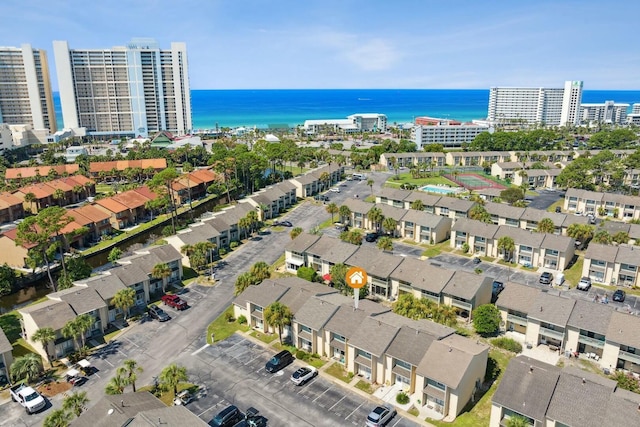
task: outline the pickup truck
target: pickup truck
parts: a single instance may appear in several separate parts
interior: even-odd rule
[[[161,297],[161,300],[164,304],[169,306],[178,310],[183,310],[187,308],[188,307],[187,303],[178,296],[176,295],[165,295]]]
[[[19,384],[10,388],[10,395],[12,400],[21,404],[29,415],[37,412],[46,406],[46,400],[35,390],[33,388],[23,384]]]

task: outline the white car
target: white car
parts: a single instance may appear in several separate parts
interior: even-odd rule
[[[340,189],[337,187],[333,187],[329,189],[331,190],[330,191],[338,193],[340,193]]]
[[[378,406],[368,415],[366,423],[366,427],[379,427],[386,426],[392,418],[394,418],[397,413],[396,409],[387,403],[386,405]]]
[[[301,385],[305,384],[305,383],[318,375],[318,372],[316,368],[311,366],[306,366],[296,370],[291,376],[292,382],[296,385]]]

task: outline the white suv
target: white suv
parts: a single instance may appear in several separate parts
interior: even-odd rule
[[[588,277],[582,277],[580,281],[577,286],[577,289],[580,290],[588,291],[590,288],[592,284],[592,282],[590,278]]]

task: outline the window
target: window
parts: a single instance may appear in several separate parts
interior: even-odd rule
[[[310,334],[312,333],[312,331],[310,327],[303,325],[299,325],[299,331],[302,332],[306,332]]]
[[[427,385],[443,391],[446,389],[446,385],[437,381],[431,379],[427,379]]]
[[[346,343],[346,338],[343,336],[338,334],[332,333],[332,340],[333,340],[344,343],[345,341]]]
[[[408,363],[398,359],[394,359],[395,365],[401,367],[410,371],[411,369],[411,364]]]
[[[356,356],[360,356],[366,359],[371,360],[372,357],[371,354],[363,350],[357,349]]]

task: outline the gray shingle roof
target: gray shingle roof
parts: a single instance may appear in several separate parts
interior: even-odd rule
[[[81,280],[75,282],[75,284],[85,285],[95,289],[105,301],[109,300],[120,290],[126,288],[125,284],[115,275],[101,274],[100,275]]]
[[[564,220],[561,224],[562,228],[567,228],[572,224],[588,224],[589,222],[589,218],[585,216],[579,216],[566,214]],[[558,225],[560,224],[555,224]]]
[[[390,200],[403,201],[411,194],[411,190],[406,190],[389,187],[383,187],[376,196],[386,198]]]
[[[307,253],[313,255],[318,256],[325,261],[334,264],[344,263],[359,247],[359,246],[348,243],[336,238],[330,237],[324,234],[320,239],[307,249]]]
[[[529,231],[518,228],[507,226],[499,226],[498,230],[494,236],[495,239],[499,239],[504,236],[508,236],[512,238],[515,244],[520,245],[524,245],[529,246],[533,248],[539,248],[544,238],[544,233],[536,233],[532,231]]]
[[[576,328],[604,335],[606,334],[613,311],[610,307],[602,304],[580,300],[577,300],[569,319],[568,325]]]
[[[414,320],[397,314],[390,310],[381,313],[375,314],[375,318],[380,320],[390,325],[398,327],[408,327],[415,330],[429,334],[437,339],[441,339],[455,333],[455,329],[444,325],[439,324],[427,319]]]
[[[640,248],[635,248],[635,250],[633,246],[620,245],[618,249],[616,257],[616,263],[622,263],[636,266],[640,265]]]
[[[347,344],[368,352],[378,357],[382,356],[395,337],[399,330],[399,328],[385,323],[372,317],[365,317],[357,327],[354,327],[355,331]]]
[[[402,262],[403,258],[386,253],[375,247],[371,246],[361,246],[353,255],[346,260],[346,264],[353,266],[357,266],[364,269],[368,274],[382,278],[387,278],[398,266]]]
[[[294,316],[295,321],[316,331],[321,330],[331,317],[340,306],[318,297],[311,297],[298,309]],[[344,303],[348,303],[348,297],[340,295],[345,299]]]
[[[589,259],[610,262],[615,262],[616,257],[618,248],[614,246],[610,245],[606,245],[595,243],[590,243],[585,254],[585,259]]]
[[[283,278],[278,280],[279,283],[284,286],[290,286],[287,291],[278,301],[287,306],[291,311],[295,315],[308,299],[315,295],[327,293],[334,293],[338,291],[323,284],[310,282],[296,277],[291,277],[289,278]],[[284,279],[296,279],[288,281]]]
[[[538,209],[530,208],[525,208],[523,213],[520,219],[531,221],[540,222],[544,218],[548,218],[553,221],[554,225],[559,226],[563,223],[565,219],[565,215],[560,213],[550,212]]]
[[[386,352],[389,356],[403,361],[417,367],[435,338],[433,335],[406,326],[402,326],[388,348]]]
[[[348,207],[352,213],[358,213],[365,214],[376,204],[363,201],[359,199],[350,198],[345,200],[342,204]]]
[[[285,246],[285,250],[294,252],[299,253],[303,253],[317,241],[320,239],[320,235],[315,235],[303,232]]]
[[[486,210],[489,214],[504,218],[516,219],[516,220],[520,219],[525,210],[524,208],[515,207],[507,204],[490,202],[486,202],[484,206]],[[497,190],[499,195],[500,190]]]
[[[497,308],[514,310],[526,314],[529,312],[541,290],[537,288],[510,282],[504,283],[504,290],[499,295],[496,304]]]
[[[159,259],[163,263],[168,263],[181,260],[182,256],[179,251],[175,249],[172,245],[166,244],[162,245],[149,247],[144,250],[136,251],[136,253],[143,255],[147,253],[153,255]]]
[[[637,427],[640,423],[640,413],[638,410],[640,403],[640,395],[620,388],[619,388],[613,393],[612,393],[609,399],[605,416],[608,425],[619,427]]]
[[[640,348],[640,317],[615,311],[614,311],[611,316],[606,335],[606,342],[612,342],[636,348]]]
[[[137,414],[133,420],[126,427],[184,427],[182,426],[196,427],[200,426],[205,427],[209,425],[184,406],[171,406],[161,408],[146,410]]]
[[[417,200],[421,200],[424,206],[436,206],[438,202],[442,197],[420,191],[412,191],[410,195],[404,200],[410,202]]]
[[[380,209],[385,218],[391,218],[399,222],[401,221],[404,216],[407,212],[405,209],[397,207],[382,203],[377,203],[379,204],[374,205]]]
[[[443,290],[443,293],[467,300],[470,300],[477,295],[482,286],[491,286],[493,278],[458,270],[456,271]]]
[[[324,327],[327,330],[343,336],[349,339],[355,334],[357,324],[358,326],[368,314],[362,308],[360,304],[358,310],[355,310],[353,306],[345,305],[341,305]]]
[[[452,227],[452,231],[459,231],[464,232],[471,236],[476,236],[483,237],[489,239],[493,238],[498,231],[499,226],[492,224],[485,223],[481,221],[474,220],[466,218],[461,218],[456,220]]]
[[[127,286],[131,286],[139,283],[143,283],[149,279],[150,272],[148,273],[142,270],[138,265],[134,264],[124,265],[112,269],[107,272],[111,275],[116,276]]]
[[[167,408],[165,404],[149,392],[139,392],[135,393],[126,393],[118,395],[106,395],[99,400],[79,417],[72,422],[70,426],[77,427],[103,427],[124,426],[140,412],[154,409]]]
[[[455,197],[441,197],[439,201],[436,204],[436,206],[449,208],[451,210],[459,212],[468,212],[476,203],[468,200],[459,199]]]
[[[547,409],[551,401],[554,390],[560,375],[560,368],[523,356],[519,356],[510,361],[492,399],[492,403],[532,418],[542,425],[545,419]]]
[[[278,301],[289,289],[289,287],[270,279],[266,279],[258,285],[250,286],[234,299],[233,303],[245,307],[247,302],[250,302],[255,305],[265,308],[275,301]]]
[[[0,355],[7,352],[11,352],[13,348],[11,344],[5,334],[3,330],[0,328]]]
[[[192,225],[190,230],[185,232],[181,232],[177,234],[181,241],[186,245],[193,245],[197,243],[206,241],[220,236],[219,231],[214,228],[211,224],[207,223],[202,223],[198,225]]]
[[[558,235],[546,233],[541,233],[544,237],[541,248],[546,249],[556,250],[561,253],[565,253],[575,246],[575,239],[567,236]]]
[[[568,321],[575,304],[576,300],[545,292],[541,292],[537,297],[532,306],[528,314],[528,318],[537,320],[559,326],[566,327]]]
[[[44,327],[51,327],[55,330],[59,330],[63,328],[68,321],[76,319],[76,314],[68,303],[63,301],[48,300],[38,304],[20,309],[19,312],[24,313],[29,313],[33,319],[38,329]]]
[[[415,258],[405,258],[401,264],[391,273],[390,277],[406,283],[410,283],[412,287],[419,289],[428,291],[439,294],[453,276],[454,272],[443,268],[439,268],[432,265],[427,261],[420,260]]]
[[[450,228],[450,225],[452,221],[450,218],[428,213],[428,212],[410,209],[406,211],[406,214],[402,218],[402,222],[411,222],[418,225],[428,227],[432,229],[438,228],[441,224],[446,227]]]
[[[70,304],[75,313],[79,315],[87,313],[102,308],[106,308],[106,304],[95,289],[78,286],[74,286],[71,288],[48,295],[49,298],[62,300]]]
[[[573,426],[598,426],[611,425],[605,418],[609,399],[615,388],[616,382],[576,368],[566,368],[561,373],[547,411],[547,416],[557,422]]]
[[[441,340],[433,341],[417,368],[417,373],[426,377],[442,383],[454,389],[457,389],[468,370],[469,366],[475,357],[484,352],[486,357],[489,347],[478,341],[474,341],[456,334],[453,334],[446,337]]]

